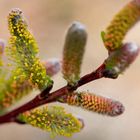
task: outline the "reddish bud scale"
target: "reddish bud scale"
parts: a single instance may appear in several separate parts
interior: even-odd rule
[[[107,98],[93,94],[86,92],[83,92],[79,93],[72,93],[64,96],[59,99],[60,102],[67,103],[70,105],[80,106],[81,107],[87,110],[95,112],[106,115],[113,116],[117,116],[123,113],[124,112],[124,108],[122,104],[120,102],[113,100],[109,98]]]

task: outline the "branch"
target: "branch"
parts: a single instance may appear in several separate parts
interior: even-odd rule
[[[72,86],[67,85],[53,92],[48,95],[47,96],[48,90],[49,89],[44,90],[43,92],[38,95],[33,99],[27,103],[16,109],[2,116],[0,116],[0,124],[11,122],[15,122],[20,123],[18,122],[17,121],[17,116],[21,113],[26,112],[24,111],[30,110],[36,107],[39,107],[41,105],[56,101],[58,100],[56,99],[64,95],[70,93],[68,92],[73,91],[75,90],[81,86],[97,79],[99,79],[105,76],[103,74],[105,68],[105,64],[103,63],[98,69],[91,73],[84,76],[80,79],[76,85],[71,87]],[[46,92],[47,97],[42,97],[43,94],[44,96]]]

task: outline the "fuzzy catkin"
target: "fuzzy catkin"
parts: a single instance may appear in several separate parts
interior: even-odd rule
[[[46,106],[46,107],[34,109],[21,114],[18,118],[19,120],[31,125],[35,127],[37,127],[43,130],[50,132],[51,136],[54,137],[58,135],[66,136],[68,137],[72,135],[74,133],[79,132],[82,128],[83,127],[80,121],[71,114],[66,112],[63,107],[55,106]]]
[[[74,22],[70,27],[68,30],[65,41],[63,55],[62,70],[64,79],[66,79],[69,85],[74,85],[79,80],[80,76],[80,71],[82,62],[85,49],[86,42],[87,38],[87,34],[85,28],[82,24],[78,22]]]
[[[30,94],[31,92],[34,88],[29,80],[25,80],[25,78],[20,75],[21,73],[22,72],[15,70],[17,71],[12,71],[12,72],[9,78],[7,80],[6,77],[7,72],[6,70],[2,70],[5,72],[0,73],[1,74],[0,83],[1,90],[0,91],[0,114],[1,114],[6,111],[6,110],[24,97]],[[50,76],[53,76],[58,71],[59,71],[60,61],[55,61],[55,63],[54,64],[54,59],[49,60],[45,61],[47,63],[43,63],[44,66],[45,64],[46,71],[48,71]],[[55,70],[56,68],[57,66],[57,70]],[[18,75],[15,75],[16,74]]]
[[[114,18],[111,22],[109,26],[107,27],[103,36],[103,39],[105,47],[107,48],[109,52],[112,51],[113,51],[121,47],[122,47],[122,43],[124,38],[126,34],[132,26],[134,26],[140,18],[140,4],[139,4],[134,0],[129,3],[123,8],[122,9]]]
[[[27,95],[31,92],[32,88],[32,87],[29,83],[28,81],[20,82],[18,79],[17,81],[13,81],[10,86],[9,84],[5,86],[9,86],[9,89],[5,89],[4,87],[4,89],[0,91],[1,96],[3,96],[0,100],[0,111],[2,111],[3,112],[17,101],[21,99],[23,97]]]
[[[11,36],[9,40],[9,44],[6,48],[6,52],[12,62],[13,66],[10,75],[7,74],[7,69],[2,73],[0,81],[0,88],[1,86],[0,93],[0,113],[4,112],[5,110],[23,97],[31,92],[33,88],[37,88],[41,90],[43,90],[48,87],[52,85],[52,81],[48,75],[46,75],[46,69],[44,65],[42,63],[37,56],[38,52],[38,47],[36,42],[32,34],[29,32],[28,27],[24,18],[23,15],[22,11],[19,9],[14,9],[9,13],[8,20],[8,25]],[[2,46],[0,52],[2,55],[3,51],[3,46]],[[4,45],[0,41],[0,45]]]
[[[124,109],[123,105],[119,102],[111,99],[110,98],[106,98],[98,95],[92,94],[88,92],[82,92],[76,93],[78,92],[75,92],[68,94],[61,97],[58,100],[63,103],[67,103],[67,104],[81,107],[87,110],[95,112],[106,115],[113,116],[117,116],[123,113]]]
[[[11,57],[12,61],[16,63],[16,65],[20,70],[22,75],[26,75],[25,76],[27,80],[28,78],[32,85],[40,89],[40,90],[44,90],[46,88],[50,86],[52,86],[53,83],[49,76],[46,75],[46,70],[45,68],[37,56],[38,52],[38,47],[36,42],[32,34],[29,32],[27,24],[20,9],[14,9],[9,13],[8,20],[9,29],[11,36],[11,37],[9,41],[9,45],[7,48],[7,54]]]

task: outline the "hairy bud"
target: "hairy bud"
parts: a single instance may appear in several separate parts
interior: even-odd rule
[[[128,68],[129,65],[135,60],[139,53],[140,49],[135,43],[127,43],[125,44],[119,49],[110,53],[109,57],[105,60],[105,65],[106,67],[104,71],[104,76],[110,78],[117,78],[119,74],[123,72],[126,68]]]
[[[47,75],[52,76],[56,74],[60,71],[61,67],[61,60],[56,58],[54,58],[44,61],[43,62],[44,67],[45,65]]]

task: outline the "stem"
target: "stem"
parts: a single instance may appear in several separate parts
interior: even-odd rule
[[[0,124],[6,123],[9,122],[15,122],[20,123],[17,121],[17,117],[19,114],[32,109],[41,105],[56,101],[57,101],[57,97],[58,99],[59,97],[69,93],[69,91],[71,91],[75,90],[79,87],[92,81],[104,77],[103,72],[105,68],[105,66],[103,63],[97,70],[93,72],[82,77],[74,87],[69,87],[71,86],[67,85],[49,94],[47,94],[48,92],[48,90],[44,90],[43,92],[38,95],[33,99],[27,103],[12,111],[2,116],[0,116]],[[39,95],[43,95],[46,92],[47,97],[43,98],[42,96]]]

